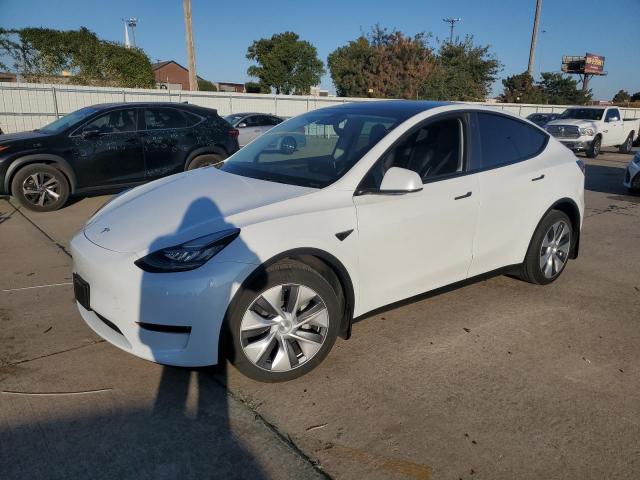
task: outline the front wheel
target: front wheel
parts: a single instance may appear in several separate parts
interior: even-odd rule
[[[333,288],[325,278],[307,265],[293,261],[284,261],[269,267],[260,278],[240,292],[228,320],[228,341],[232,342],[229,355],[232,364],[244,374],[255,380],[266,382],[274,382],[290,380],[306,374],[322,362],[331,349],[337,337],[340,321],[340,302]]]
[[[43,212],[56,210],[62,207],[66,202],[69,196],[69,184],[64,174],[54,167],[47,164],[32,164],[24,167],[19,170],[12,179],[11,190],[13,196],[25,207],[31,210]]]
[[[600,136],[596,136],[596,137],[591,144],[591,146],[587,149],[586,153],[587,157],[591,158],[595,158],[599,155],[601,148],[601,144],[602,140]]]
[[[573,231],[571,221],[565,213],[557,210],[552,210],[541,221],[533,236],[521,270],[521,278],[531,283],[544,285],[555,281],[563,271],[569,258],[573,237]]]

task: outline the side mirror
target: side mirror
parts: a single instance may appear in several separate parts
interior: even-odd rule
[[[243,122],[242,122],[237,125],[237,128],[246,128],[247,126],[247,124]]]
[[[81,134],[81,137],[85,139],[92,138],[99,136],[99,129],[95,127],[91,127],[91,128],[84,129]]]
[[[390,167],[384,175],[380,188],[380,193],[404,193],[417,192],[423,190],[423,183],[419,174],[414,171],[408,169],[397,167]]]

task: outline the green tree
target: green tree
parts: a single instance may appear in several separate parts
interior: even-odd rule
[[[200,78],[198,78],[198,90],[200,91],[204,91],[215,92],[218,90],[215,84],[208,80]]]
[[[276,34],[269,38],[264,38],[253,42],[247,52],[247,58],[258,63],[249,67],[248,74],[259,79],[261,85],[275,88],[276,94],[308,94],[311,86],[319,84],[321,76],[325,73],[322,61],[318,58],[316,48],[307,41],[300,40],[298,35],[292,31]]]
[[[547,103],[545,94],[538,85],[536,85],[532,76],[527,72],[510,76],[502,80],[504,90],[499,98],[501,102],[510,103],[527,103],[534,104]]]
[[[482,101],[486,99],[501,67],[500,63],[490,52],[490,46],[480,46],[474,45],[472,36],[467,36],[463,41],[446,42],[442,43],[436,57],[436,62],[434,70],[427,78],[423,84],[421,97],[429,99],[438,100],[469,101]]]
[[[6,30],[0,33],[0,51],[4,51],[7,57],[13,60],[15,70],[31,81],[49,80],[67,71],[70,75],[70,82],[76,84],[127,87],[152,87],[155,83],[150,60],[141,49],[125,47],[118,43],[101,40],[92,32],[83,27],[76,31],[63,31],[41,28],[26,28],[18,30]]]
[[[583,105],[589,102],[592,98],[592,94],[591,90],[584,92],[577,87],[578,82],[572,78],[561,73],[543,72],[541,75],[541,80],[537,83],[548,99],[548,103],[555,104],[564,104]]]
[[[634,102],[640,101],[640,90],[632,95],[631,96],[630,100]]]
[[[271,90],[269,86],[263,85],[257,82],[246,82],[245,85],[245,92],[248,93],[261,93],[268,94]]]
[[[627,91],[620,89],[614,96],[612,100],[613,103],[621,103],[619,104],[627,103],[631,100],[631,96]]]
[[[333,51],[327,59],[332,78],[339,96],[370,96],[386,98],[417,98],[422,84],[432,69],[435,61],[432,51],[427,42],[429,35],[421,33],[411,37],[396,30],[390,32],[376,24],[368,35],[364,35]]]
[[[364,35],[360,37],[344,46],[338,48],[329,54],[327,62],[332,80],[336,88],[337,95],[343,97],[364,97],[368,96],[370,87],[372,89],[372,80],[375,75],[375,66],[378,62],[375,49]]]

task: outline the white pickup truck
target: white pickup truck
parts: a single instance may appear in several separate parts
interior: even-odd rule
[[[584,151],[588,157],[595,158],[600,152],[601,148],[614,146],[619,148],[620,153],[629,153],[634,142],[638,137],[640,129],[640,119],[628,119],[622,120],[621,113],[617,107],[570,107],[561,114],[559,118],[548,123],[545,128],[552,135],[573,151]]]

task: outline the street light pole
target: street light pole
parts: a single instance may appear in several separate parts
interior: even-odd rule
[[[190,0],[183,0],[183,5],[185,22],[186,38],[188,61],[189,83],[189,89],[192,91],[197,91],[198,89],[196,70],[193,38],[192,23],[191,4]]]
[[[537,36],[539,24],[539,19],[541,10],[542,0],[536,0],[536,5],[534,23],[532,34],[530,50],[528,66],[528,75],[533,76],[534,61],[535,57],[535,52],[537,40]]]
[[[449,18],[444,18],[443,21],[450,24],[450,43],[453,43],[453,39],[454,27],[457,22],[461,21],[461,18],[457,18],[447,17]]]

